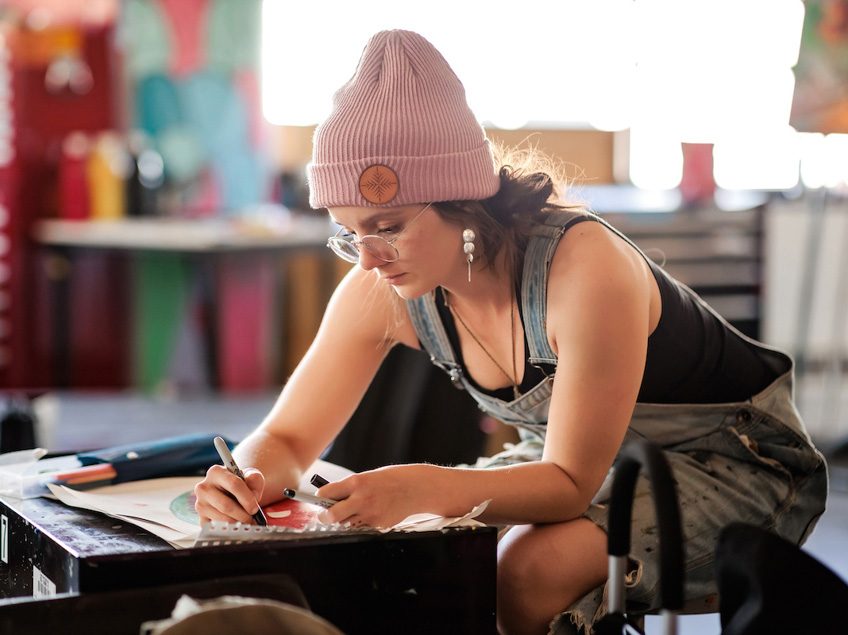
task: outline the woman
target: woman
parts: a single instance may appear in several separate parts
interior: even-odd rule
[[[646,436],[665,447],[678,483],[686,539],[687,599],[706,602],[714,590],[710,561],[719,529],[738,519],[770,528],[798,542],[806,538],[824,507],[827,477],[821,455],[813,448],[791,401],[792,364],[786,356],[738,334],[688,290],[648,260],[625,238],[590,213],[558,204],[551,175],[497,166],[483,131],[466,104],[463,87],[439,53],[421,35],[388,30],[369,40],[353,78],[336,93],[332,115],[315,131],[313,160],[308,169],[312,207],[325,207],[342,228],[328,243],[341,258],[357,263],[335,291],[315,340],[265,421],[235,449],[238,463],[251,467],[244,483],[216,465],[196,490],[200,518],[248,522],[258,506],[279,498],[332,440],[350,417],[388,350],[396,344],[423,349],[492,415],[519,428],[521,444],[472,468],[421,464],[384,467],[323,486],[318,494],[341,501],[325,514],[328,521],[387,527],[418,511],[457,516],[490,499],[484,521],[511,526],[499,544],[498,625],[503,633],[544,633],[551,627],[590,629],[603,611],[602,586],[606,578],[606,485],[615,456],[628,436]],[[635,540],[628,598],[650,609],[655,603],[654,515],[642,481],[634,508]]]

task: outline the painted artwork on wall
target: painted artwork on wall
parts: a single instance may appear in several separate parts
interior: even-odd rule
[[[799,60],[795,68],[796,82],[790,124],[799,132],[848,133],[848,0],[808,0],[805,4],[805,14]]]
[[[128,0],[123,7],[120,32],[130,93],[131,126],[143,132],[163,160],[169,196],[162,202],[166,213],[188,216],[235,215],[269,199],[270,177],[264,154],[258,76],[260,45],[261,2],[257,0]]]

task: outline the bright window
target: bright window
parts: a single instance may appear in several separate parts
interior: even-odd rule
[[[629,15],[633,10],[633,0],[524,0],[517,5],[483,0],[429,0],[426,5],[385,0],[316,0],[312,2],[292,2],[288,0],[265,0],[263,7],[262,63],[263,107],[267,120],[279,125],[313,125],[327,116],[333,92],[351,77],[366,40],[380,29],[403,28],[420,32],[440,50],[465,85],[469,103],[480,120],[497,127],[546,126],[587,127],[593,116],[620,122],[625,96],[622,91],[633,68]]]
[[[684,142],[716,143],[716,175],[740,187],[757,187],[789,182],[784,162],[775,180],[756,173],[727,176],[744,166],[733,154],[754,155],[759,150],[745,145],[769,138],[771,147],[786,140],[781,156],[799,146],[786,131],[794,86],[792,68],[797,62],[805,6],[798,0],[526,0],[511,4],[477,0],[431,0],[424,5],[385,0],[316,0],[312,2],[263,1],[263,106],[266,119],[280,125],[315,125],[329,112],[333,92],[351,77],[367,37],[384,28],[404,28],[418,31],[439,48],[465,85],[470,106],[485,125],[504,128],[593,127],[605,130],[633,130],[631,169],[633,182],[675,187],[680,179],[679,143]],[[656,134],[656,147],[652,149],[649,134]]]

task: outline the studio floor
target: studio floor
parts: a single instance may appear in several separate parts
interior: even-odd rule
[[[54,452],[69,452],[122,444],[196,432],[220,434],[234,441],[240,440],[267,414],[274,402],[276,393],[227,398],[203,396],[177,399],[157,399],[131,394],[61,393],[42,397],[37,404],[37,414],[39,418],[38,443]],[[831,489],[827,509],[804,548],[848,582],[848,462],[831,464]],[[720,631],[718,614],[681,616],[680,632],[689,635],[717,635]],[[659,618],[649,617],[646,626],[649,634],[662,632]],[[825,450],[833,444],[829,441],[823,445]]]

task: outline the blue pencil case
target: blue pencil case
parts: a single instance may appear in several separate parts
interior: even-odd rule
[[[112,465],[117,475],[113,482],[116,483],[162,477],[201,474],[212,465],[222,462],[213,444],[214,434],[191,434],[150,441],[123,445],[90,452],[78,453],[77,457],[83,466],[108,463]],[[234,443],[225,439],[229,448],[233,449]]]

